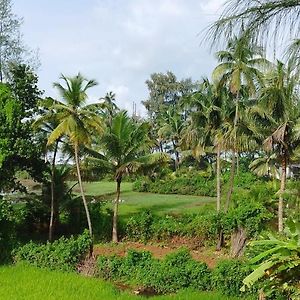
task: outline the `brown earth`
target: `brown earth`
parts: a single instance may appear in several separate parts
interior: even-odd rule
[[[150,251],[154,257],[160,259],[164,258],[168,254],[177,251],[180,247],[184,247],[189,249],[193,258],[198,261],[205,262],[210,268],[214,268],[219,260],[229,258],[229,255],[223,251],[217,251],[213,248],[197,247],[195,245],[195,240],[190,240],[181,238],[177,238],[172,240],[168,243],[163,245],[159,244],[144,244],[136,242],[121,242],[117,244],[112,244],[96,245],[94,248],[94,255],[96,256],[103,255],[108,256],[112,255],[125,256],[128,250],[132,249],[140,251]]]

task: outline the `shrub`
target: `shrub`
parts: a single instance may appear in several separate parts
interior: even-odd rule
[[[251,269],[250,265],[246,262],[238,260],[225,260],[219,262],[216,267],[213,271],[212,275],[213,287],[217,290],[227,295],[234,296],[239,296],[241,287],[243,286],[243,279],[251,273]]]
[[[255,236],[263,230],[265,226],[267,221],[268,221],[272,218],[272,214],[266,209],[262,203],[254,202],[249,199],[244,199],[245,201],[235,208],[229,210],[229,211],[223,218],[223,225],[226,232],[231,233],[241,227],[247,229],[247,234],[249,238]]]
[[[154,289],[157,293],[163,293],[174,292],[180,289],[190,287],[200,290],[209,290],[211,287],[211,272],[205,263],[197,262],[193,260],[190,254],[187,250],[183,249],[177,252],[170,254],[163,260],[154,259],[149,251],[138,252],[131,249],[125,258],[115,256],[109,257],[100,256],[98,259],[99,274],[102,278],[122,281],[126,283],[137,284],[143,285],[145,287]]]
[[[0,199],[0,263],[10,262],[11,258],[11,252],[16,245],[16,222],[14,212],[12,207],[7,201]]]
[[[187,236],[200,238],[204,242],[208,244],[215,243],[221,228],[223,227],[223,223],[224,215],[221,213],[217,213],[214,211],[208,211],[204,214],[193,215],[191,221],[185,227]]]
[[[182,176],[178,177],[174,176],[170,176],[165,179],[160,179],[152,182],[148,179],[142,179],[136,180],[133,186],[133,190],[141,192],[148,192],[164,194],[181,194],[205,196],[216,196],[215,187],[215,179],[204,176],[196,172],[191,172]]]
[[[35,266],[49,269],[54,270],[71,271],[75,270],[77,265],[82,257],[88,250],[90,246],[91,242],[90,236],[87,230],[76,239],[72,235],[69,239],[62,237],[52,243],[48,242],[45,244],[37,244],[33,242],[26,244],[18,249],[14,253],[14,259],[17,263],[23,261]]]
[[[153,181],[143,177],[135,181],[133,185],[133,190],[141,192],[148,192],[164,194],[176,194],[206,196],[216,197],[216,178],[205,172],[186,169],[180,169],[163,179],[157,179]],[[254,181],[256,184],[261,183],[265,184],[264,180],[259,178],[252,173],[248,172],[240,172],[238,176],[235,179],[235,187],[246,189],[252,188]],[[227,172],[222,175],[223,186],[226,188],[229,182],[230,172]]]
[[[133,216],[129,218],[126,224],[126,234],[127,238],[131,240],[136,241],[146,242],[151,239],[153,235],[153,231],[151,227],[153,223],[154,219],[153,215],[150,210],[145,210],[138,214]]]
[[[185,248],[178,251],[167,255],[160,265],[159,271],[152,278],[152,282],[153,280],[152,287],[157,291],[163,293],[174,292],[180,289],[185,288],[191,287],[200,290],[209,290],[211,287],[211,272],[206,264],[193,260],[189,252]]]

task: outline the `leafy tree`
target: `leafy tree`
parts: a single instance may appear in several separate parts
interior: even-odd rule
[[[7,85],[1,84],[1,94],[0,98],[1,106],[1,116],[0,134],[2,158],[2,164],[0,168],[0,184],[1,188],[15,188],[16,184],[14,176],[17,170],[27,170],[33,178],[39,181],[43,181],[43,172],[45,165],[41,158],[43,151],[43,144],[44,138],[42,134],[35,133],[32,129],[32,118],[37,108],[37,102],[42,92],[37,88],[37,76],[27,67],[23,65],[12,67],[11,72],[12,77]]]
[[[97,84],[95,80],[86,80],[80,73],[74,77],[66,77],[63,75],[60,76],[66,86],[59,83],[54,83],[54,87],[57,88],[62,98],[62,102],[58,101],[55,101],[51,109],[50,115],[44,117],[49,118],[53,117],[53,111],[58,123],[57,127],[52,132],[48,138],[48,146],[54,143],[63,136],[67,136],[73,148],[78,179],[82,198],[86,213],[87,221],[90,234],[92,238],[92,226],[89,211],[83,189],[81,177],[79,155],[79,149],[80,145],[89,145],[91,142],[91,133],[100,132],[103,130],[103,125],[101,119],[91,109],[94,105],[86,105],[87,95],[87,90]]]
[[[0,82],[2,82],[4,78],[9,78],[9,63],[20,63],[24,61],[24,57],[28,54],[28,50],[25,47],[21,38],[20,27],[23,21],[15,15],[12,11],[12,7],[11,0],[1,0],[0,3]]]
[[[167,141],[167,143],[172,143],[173,153],[175,156],[175,169],[179,169],[180,157],[179,148],[178,150],[180,140],[184,127],[185,123],[183,117],[183,115],[178,112],[178,107],[170,106],[166,112],[161,117],[161,126],[159,130],[158,131],[158,136],[163,140]]]
[[[175,75],[169,71],[165,74],[161,73],[152,73],[150,79],[146,81],[147,86],[149,91],[149,98],[145,101],[142,102],[147,109],[151,124],[152,136],[157,142],[158,149],[162,152],[164,151],[164,142],[158,134],[159,128],[165,125],[164,117],[170,107],[178,106],[181,98],[185,96],[192,92],[195,87],[195,83],[193,83],[191,79],[184,79],[179,81]],[[184,115],[184,111],[180,113]]]
[[[114,202],[113,227],[112,238],[113,242],[118,242],[117,224],[118,220],[118,210],[119,206],[122,180],[125,175],[135,173],[158,163],[158,162],[166,159],[166,157],[158,153],[154,154],[148,154],[151,143],[149,136],[149,124],[145,122],[140,123],[135,121],[128,116],[126,112],[122,111],[115,115],[112,121],[112,125],[98,141],[97,146],[99,150],[98,152],[88,149],[89,153],[95,158],[90,159],[96,167],[104,168],[114,174],[115,180],[117,185],[116,192],[116,198]]]

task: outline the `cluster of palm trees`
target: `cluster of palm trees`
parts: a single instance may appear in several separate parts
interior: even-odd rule
[[[283,213],[284,203],[283,198],[286,187],[286,176],[288,164],[294,161],[299,163],[300,127],[300,105],[298,89],[299,85],[299,73],[292,58],[285,64],[280,61],[270,62],[265,58],[263,49],[255,45],[246,34],[241,36],[230,39],[226,49],[215,53],[219,63],[213,71],[211,80],[204,78],[196,91],[181,99],[177,104],[170,106],[157,135],[159,140],[164,139],[167,144],[173,144],[175,164],[178,167],[180,158],[184,156],[186,150],[190,151],[196,158],[207,153],[215,154],[217,185],[217,211],[224,207],[225,213],[229,208],[234,187],[234,178],[238,170],[239,158],[250,153],[255,159],[250,166],[255,173],[262,176],[270,176],[280,177],[281,184],[279,193],[278,214],[278,230],[283,231]],[[221,164],[223,160],[231,161],[229,185],[223,207],[221,203]]]
[[[169,158],[160,147],[154,148],[163,140],[172,146],[175,169],[179,168],[181,159],[187,150],[196,158],[208,153],[215,156],[217,184],[217,211],[228,211],[234,187],[234,179],[238,169],[239,157],[250,152],[256,159],[250,166],[257,174],[269,176],[274,175],[273,169],[277,170],[276,174],[280,176],[281,182],[279,194],[278,215],[278,230],[283,231],[284,194],[286,183],[286,174],[288,165],[293,159],[297,160],[297,153],[300,142],[300,113],[298,89],[299,85],[298,73],[290,62],[286,65],[279,61],[272,63],[265,58],[262,48],[253,45],[246,36],[230,39],[226,50],[215,53],[219,63],[212,73],[212,79],[203,79],[195,91],[173,103],[160,118],[160,126],[141,120],[132,119],[125,111],[120,111],[115,102],[115,94],[108,93],[99,103],[87,104],[87,90],[98,84],[93,80],[87,80],[80,74],[74,77],[61,77],[63,83],[53,83],[60,93],[61,101],[48,98],[41,102],[45,113],[34,123],[48,133],[48,148],[53,153],[51,175],[55,174],[55,161],[61,144],[71,146],[81,194],[86,213],[88,227],[92,237],[93,233],[91,221],[82,183],[81,168],[82,159],[88,162],[91,168],[98,168],[114,174],[116,185],[116,198],[114,206],[113,229],[112,239],[117,242],[117,218],[121,183],[124,176],[160,162],[164,162]],[[221,174],[222,164],[224,160],[231,161],[229,185],[225,199],[222,204]],[[53,176],[51,190],[51,216],[49,234],[50,241],[53,237],[55,202]],[[151,138],[151,127],[156,129],[156,141]]]
[[[84,191],[81,172],[82,160],[88,161],[90,169],[99,168],[114,175],[116,183],[116,196],[114,207],[112,240],[118,242],[117,226],[118,208],[120,198],[121,184],[124,175],[144,170],[166,160],[166,156],[155,153],[149,153],[152,142],[149,136],[149,123],[132,118],[124,111],[120,111],[115,102],[115,97],[114,93],[109,93],[97,103],[87,105],[87,90],[95,86],[97,82],[93,80],[87,80],[80,73],[74,77],[61,76],[62,83],[54,83],[54,87],[60,92],[61,101],[48,98],[41,100],[40,104],[43,113],[34,123],[35,127],[44,131],[47,135],[47,150],[53,153],[51,165],[51,214],[49,228],[49,240],[52,240],[58,216],[58,205],[55,193],[55,176],[57,172],[56,159],[59,152],[68,149],[75,165],[81,195],[86,214],[88,228],[91,236],[93,236],[93,230],[88,205]]]

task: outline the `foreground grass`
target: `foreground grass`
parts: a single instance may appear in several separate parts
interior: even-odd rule
[[[19,266],[0,267],[0,299],[11,300],[22,300],[26,299],[35,300],[83,300],[87,299],[92,300],[140,300],[145,298],[132,295],[128,292],[121,292],[109,283],[96,279],[90,278],[86,278],[76,274],[56,272],[38,269],[25,265],[17,265]],[[175,295],[154,297],[153,300],[237,300],[237,298],[232,298],[212,293],[201,293],[190,291],[183,291]]]

